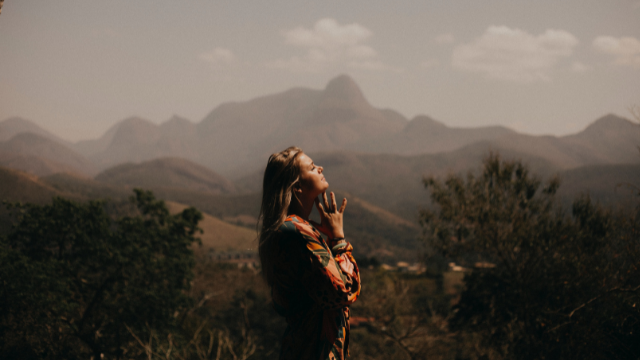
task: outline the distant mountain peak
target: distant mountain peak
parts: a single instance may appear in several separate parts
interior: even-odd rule
[[[47,138],[66,145],[66,141],[46,130],[34,122],[20,117],[11,117],[0,122],[0,141],[6,141],[18,134],[27,132],[34,133]]]
[[[323,93],[323,99],[328,100],[337,101],[338,103],[355,105],[356,104],[368,104],[361,90],[354,80],[350,76],[343,74],[329,81]]]
[[[610,113],[603,116],[594,121],[585,128],[581,133],[599,133],[603,131],[610,131],[614,129],[624,129],[632,127],[634,125],[638,126],[638,124],[630,121],[629,120],[614,114]]]
[[[133,116],[127,118],[123,120],[118,124],[116,125],[121,126],[150,126],[154,126],[154,127],[158,126],[149,120],[137,116]]]
[[[403,131],[409,133],[426,131],[436,129],[443,129],[448,127],[441,122],[434,119],[428,116],[424,115],[418,115],[408,122]]]
[[[169,124],[177,123],[179,124],[186,123],[193,124],[191,121],[185,118],[178,115],[174,114],[171,118],[162,124],[162,125]]]
[[[185,118],[181,117],[177,115],[173,115],[170,119],[160,125],[160,127],[167,135],[171,136],[170,132],[180,132],[189,131],[195,128],[196,125],[189,120]]]

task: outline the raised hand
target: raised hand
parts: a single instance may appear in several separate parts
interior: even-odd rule
[[[315,204],[321,219],[321,223],[319,224],[311,220],[311,222],[318,230],[326,235],[331,239],[336,238],[344,238],[343,221],[343,215],[347,202],[346,198],[343,199],[341,207],[338,210],[335,198],[335,194],[332,192],[330,193],[331,203],[328,201],[326,193],[322,193],[323,205],[317,197],[315,200]]]

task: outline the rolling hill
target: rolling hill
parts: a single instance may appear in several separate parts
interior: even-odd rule
[[[40,136],[64,145],[69,147],[70,143],[55,135],[29,120],[18,117],[11,117],[0,122],[0,142],[6,141],[21,133],[29,132]]]
[[[593,199],[603,204],[621,207],[637,206],[640,192],[640,164],[623,164],[621,165],[591,165],[564,171],[559,174],[561,185],[558,192],[558,196],[562,199],[565,206],[570,206],[570,200],[582,195],[588,195]],[[640,157],[640,153],[636,156]]]
[[[16,170],[0,167],[0,235],[6,233],[10,228],[9,212],[1,202],[5,201],[11,203],[17,202],[39,204],[44,204],[49,203],[54,196],[63,196],[77,199],[78,197],[74,195],[55,188],[40,179],[36,176]]]
[[[408,122],[400,132],[385,134],[376,139],[357,142],[348,147],[353,150],[368,153],[382,153],[404,155],[428,154],[452,151],[477,142],[496,139],[504,136],[517,134],[513,131],[502,126],[496,126],[473,128],[452,128],[427,116],[419,115]]]
[[[420,181],[423,175],[444,176],[448,171],[457,172],[479,169],[482,154],[475,154],[471,148],[467,154],[464,150],[456,161],[445,157],[449,154],[424,155],[409,157],[394,155],[374,155],[346,153],[315,154],[314,158],[325,163],[325,173],[332,189],[340,197],[347,196],[349,202],[345,216],[345,231],[355,248],[355,254],[359,256],[375,256],[384,261],[408,260],[413,262],[421,250],[420,231],[417,220],[419,208],[429,206],[429,196]],[[187,189],[159,188],[153,191],[159,199],[196,207],[207,214],[208,228],[216,229],[215,225],[225,227],[220,233],[222,237],[235,240],[222,240],[211,230],[208,235],[214,236],[208,246],[219,252],[234,249],[232,244],[246,244],[245,240],[254,238],[260,203],[260,192],[226,195]],[[558,196],[559,200],[568,210],[573,199],[583,193],[589,193],[595,200],[607,205],[621,204],[627,200],[630,205],[637,206],[637,196],[632,195],[627,188],[615,187],[620,183],[640,186],[640,164],[606,165],[591,165],[563,171],[557,170],[543,175],[540,170],[550,171],[551,167],[543,161],[529,163],[534,172],[545,178],[557,173],[562,181]],[[89,179],[63,174],[55,174],[36,181],[55,193],[75,194],[84,198],[105,198],[122,199],[131,195],[131,190],[121,185],[112,185]],[[443,164],[453,164],[448,170],[438,170]],[[229,231],[236,231],[235,235],[227,235]],[[314,209],[313,218],[318,219]],[[396,177],[388,177],[389,172]],[[437,169],[430,173],[428,169]]]
[[[415,260],[416,252],[420,245],[417,239],[420,231],[413,219],[404,218],[353,195],[338,191],[337,196],[347,196],[350,200],[345,218],[345,230],[349,233],[350,239],[356,247],[355,253],[359,256],[376,256],[382,259],[396,259]],[[222,222],[235,227],[226,227],[224,231],[232,229],[243,229],[243,235],[236,234],[231,238],[246,239],[250,232],[254,238],[260,205],[260,193],[252,193],[232,195],[224,195],[185,189],[165,188],[152,189],[157,198],[172,202],[196,207],[204,213],[216,219],[216,221],[209,219],[210,223],[220,224]],[[106,184],[98,181],[64,174],[54,174],[41,180],[59,192],[73,193],[86,198],[111,198],[117,202],[132,195],[131,190],[123,186]],[[235,240],[216,247],[217,251],[232,243],[237,243]],[[238,239],[238,244],[246,244]],[[318,220],[317,213],[314,217]]]
[[[203,230],[202,234],[198,235],[202,242],[202,248],[198,251],[206,252],[213,251],[217,252],[240,251],[257,252],[257,247],[256,232],[246,228],[231,224],[205,213],[203,213],[203,220],[199,223],[199,227]],[[165,202],[172,215],[185,209],[187,205],[182,204],[170,201]]]
[[[222,193],[227,194],[236,192],[234,184],[218,174],[202,166],[187,160],[178,158],[161,158],[136,164],[130,163],[122,164],[106,170],[96,176],[95,180],[108,184],[124,186],[131,188],[137,187],[154,189],[165,188],[186,189],[216,194]]]
[[[132,117],[124,120],[111,127],[103,136],[98,139],[79,142],[73,147],[93,161],[101,170],[119,164],[129,162],[140,162],[162,157],[180,157],[198,161],[199,157],[198,146],[199,142],[196,126],[186,119],[175,116],[159,126],[147,120],[137,117]]]
[[[29,132],[21,132],[6,141],[0,143],[0,165],[32,173],[39,176],[43,176],[58,172],[73,172],[86,175],[91,175],[96,173],[96,169],[92,163],[81,155],[63,144],[44,136]]]
[[[444,176],[450,173],[462,173],[479,168],[490,150],[499,151],[504,159],[523,159],[534,172],[544,176],[550,176],[561,170],[544,159],[534,157],[513,151],[503,152],[484,143],[467,146],[452,152],[433,154],[406,156],[387,154],[369,154],[350,152],[338,152],[309,154],[315,163],[324,167],[324,174],[332,189],[340,189],[377,206],[386,209],[414,221],[419,207],[427,203],[428,195],[422,183],[424,176]],[[257,171],[236,181],[239,186],[256,192],[261,191],[262,171]]]

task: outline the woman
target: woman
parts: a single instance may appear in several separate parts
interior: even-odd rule
[[[263,274],[272,291],[272,298],[277,312],[286,318],[288,325],[283,338],[280,359],[308,360],[345,359],[348,354],[349,330],[349,305],[355,301],[360,291],[360,281],[358,268],[351,254],[353,247],[344,239],[343,224],[343,215],[347,202],[344,198],[339,210],[332,192],[330,204],[327,199],[326,192],[328,184],[323,175],[323,168],[314,164],[313,160],[296,147],[290,147],[285,150],[270,156],[264,175],[262,202],[260,216],[262,222],[259,251]],[[320,214],[321,224],[309,220],[314,202]],[[323,204],[318,200],[319,194],[323,194]],[[326,235],[327,241],[322,238],[320,231]]]

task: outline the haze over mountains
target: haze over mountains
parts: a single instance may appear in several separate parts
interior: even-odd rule
[[[304,149],[307,153],[350,152],[373,154],[419,155],[449,152],[472,146],[467,152],[487,153],[489,149],[519,156],[544,159],[558,169],[567,169],[585,165],[639,162],[636,149],[640,138],[640,126],[616,115],[607,115],[597,120],[580,133],[562,137],[525,135],[500,126],[472,128],[453,128],[423,115],[408,120],[393,110],[376,108],[370,105],[355,82],[348,75],[342,75],[329,82],[324,90],[297,88],[243,102],[226,103],[217,107],[199,123],[175,116],[163,124],[157,125],[143,118],[132,117],[117,123],[100,138],[70,144],[25,119],[13,118],[0,122],[0,165],[18,168],[41,176],[66,170],[92,176],[103,169],[129,162],[135,163],[165,157],[182,158],[204,166],[228,178],[236,178],[253,173],[262,167],[270,154],[294,144]]]
[[[640,125],[612,114],[601,117],[579,133],[562,137],[525,135],[501,126],[456,129],[422,114],[410,120],[393,110],[372,107],[350,76],[342,75],[330,81],[324,90],[297,88],[243,102],[226,103],[215,108],[199,124],[177,116],[159,125],[138,117],[131,117],[116,124],[98,139],[69,143],[25,119],[13,118],[0,122],[0,172],[6,181],[1,182],[7,200],[29,200],[32,196],[22,192],[83,198],[126,198],[134,187],[150,188],[160,198],[194,206],[217,218],[208,220],[210,231],[231,231],[244,245],[250,234],[236,224],[254,228],[259,208],[262,172],[269,155],[293,144],[301,147],[323,166],[331,188],[349,197],[348,231],[360,239],[359,249],[365,254],[406,258],[413,256],[419,231],[416,220],[419,208],[429,202],[421,180],[425,175],[441,176],[480,168],[482,159],[491,151],[500,153],[503,158],[522,159],[537,174],[546,177],[558,174],[563,181],[560,192],[562,198],[571,199],[583,192],[589,192],[597,199],[611,204],[620,202],[629,196],[616,188],[619,183],[640,184]],[[223,248],[230,244],[210,240]],[[31,187],[15,185],[22,181]],[[19,173],[2,167],[26,172]]]

